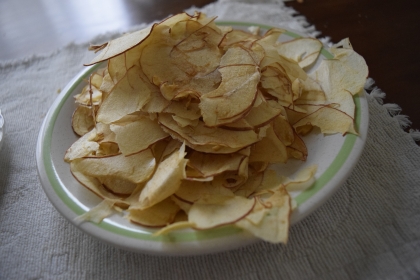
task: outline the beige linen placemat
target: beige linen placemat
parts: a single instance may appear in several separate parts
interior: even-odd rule
[[[383,94],[377,87],[369,97],[370,122],[369,133],[364,153],[349,179],[329,201],[309,217],[291,229],[289,244],[285,245],[273,245],[262,242],[236,250],[212,255],[189,257],[160,257],[127,252],[98,241],[75,228],[56,211],[45,195],[37,177],[35,154],[36,142],[41,123],[49,107],[57,96],[57,92],[76,74],[82,69],[82,63],[89,61],[92,55],[86,51],[87,44],[77,45],[71,44],[47,56],[37,56],[13,62],[0,62],[0,105],[6,121],[6,140],[0,153],[0,279],[387,279],[419,279],[420,273],[420,150],[410,134],[404,132],[399,126],[408,120],[400,115],[393,117],[387,111],[396,112],[395,105],[381,105]],[[318,35],[314,27],[307,27],[303,17],[293,17],[294,11],[285,7],[281,1],[220,1],[201,9],[208,14],[236,20],[257,21],[261,19],[268,23]]]

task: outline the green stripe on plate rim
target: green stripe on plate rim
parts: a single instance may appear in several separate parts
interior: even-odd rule
[[[43,143],[43,160],[46,173],[50,183],[55,192],[65,205],[73,211],[77,216],[86,212],[68,196],[54,169],[50,150],[52,138],[52,133],[58,116],[64,104],[73,92],[76,87],[87,77],[97,69],[100,65],[99,64],[92,67],[73,84],[68,90],[52,114],[51,119],[47,126]],[[136,231],[122,228],[114,225],[105,220],[99,224],[93,224],[97,227],[115,234],[123,236],[147,241],[170,242],[188,242],[206,240],[233,235],[242,232],[241,229],[231,226],[226,226],[209,230],[185,232],[174,232],[165,236],[154,236],[150,233],[143,233]],[[346,134],[344,142],[336,157],[325,172],[318,178],[313,186],[296,197],[295,199],[299,205],[305,202],[323,188],[333,177],[340,169],[347,159],[353,148],[357,138],[354,134]],[[264,29],[269,29],[273,27],[261,24],[240,22],[221,21],[216,23],[220,25],[245,26],[258,26]],[[356,128],[359,129],[361,113],[360,104],[360,97],[354,96],[356,108]],[[324,47],[320,53],[328,59],[334,58]],[[297,38],[302,36],[287,30],[286,35]]]

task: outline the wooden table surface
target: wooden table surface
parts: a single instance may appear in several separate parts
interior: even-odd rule
[[[307,18],[308,22],[315,25],[316,29],[322,32],[322,36],[330,36],[333,42],[338,42],[341,38],[349,37],[355,50],[365,58],[370,69],[370,75],[387,95],[384,103],[395,103],[401,106],[403,114],[408,115],[413,123],[412,128],[420,129],[420,115],[417,108],[420,102],[420,35],[420,0],[400,0],[396,1],[370,0],[304,0],[303,4],[296,1],[286,2],[286,5],[292,7]],[[30,56],[35,53],[48,53],[73,41],[78,42],[89,40],[95,35],[109,31],[124,30],[136,24],[162,19],[171,14],[177,13],[193,5],[200,7],[215,1],[203,0],[123,0],[110,0],[104,1],[90,0],[55,1],[35,0],[31,1],[19,0],[1,0],[0,5],[0,61],[17,59]]]

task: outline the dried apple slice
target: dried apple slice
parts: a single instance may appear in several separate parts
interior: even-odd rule
[[[169,106],[171,102],[164,98],[157,87],[151,91],[151,97],[149,101],[143,106],[141,110],[142,112],[151,113],[159,113],[163,112],[163,110]]]
[[[75,110],[72,117],[72,126],[73,130],[77,135],[82,136],[84,135],[93,129],[95,125],[95,123],[94,119],[92,115],[92,109],[88,107],[84,106],[78,106]]]
[[[128,70],[125,76],[119,80],[119,81],[111,91],[100,107],[97,114],[97,121],[109,124],[120,119],[126,115],[140,110],[149,100],[151,95],[149,86],[147,81],[139,78],[142,72],[140,68],[135,66]]]
[[[297,62],[301,68],[309,66],[315,62],[319,55],[323,45],[320,41],[314,38],[298,38],[293,40],[281,43],[277,45],[277,50],[279,54],[283,56],[293,60]]]
[[[82,158],[73,160],[72,163],[76,166],[78,170],[83,170],[83,173],[89,176],[98,177],[110,176],[136,183],[144,182],[149,179],[154,171],[155,165],[155,159],[150,149],[144,151],[130,156],[121,155],[97,158]]]
[[[219,45],[219,48],[225,48],[225,49],[233,45],[245,43],[251,41],[251,42],[261,38],[260,36],[252,34],[246,31],[242,30],[236,30],[234,29],[227,33]]]
[[[164,23],[166,25],[170,27],[174,25],[176,22],[186,20],[193,17],[185,13],[181,13],[168,18],[161,22],[132,33],[124,35],[105,44],[101,48],[102,50],[100,54],[91,61],[88,65],[92,65],[111,58],[123,53],[133,48],[141,43],[146,39],[147,39],[154,28],[160,24]]]
[[[244,160],[245,156],[238,153],[230,154],[211,154],[194,151],[190,154],[189,159],[188,166],[192,168],[197,171],[200,176],[204,178],[206,177],[215,176],[227,171],[238,171],[242,161]],[[197,177],[193,175],[192,176],[187,173],[187,177]]]
[[[123,53],[119,55],[108,60],[108,73],[114,84],[116,84],[126,75],[127,71],[126,61],[126,57],[125,53]]]
[[[260,61],[258,60],[256,61],[251,48],[246,48],[245,46],[241,45],[236,45],[227,49],[225,53],[221,58],[219,66],[221,68],[228,66],[235,65],[259,65]],[[263,52],[262,48],[258,45],[256,45],[260,48],[257,50],[263,53]]]
[[[279,63],[274,63],[264,68],[261,73],[261,86],[264,91],[265,92],[276,98],[279,103],[284,106],[289,106],[293,101],[292,82],[289,78],[283,67]]]
[[[110,75],[107,73],[108,74],[104,75],[102,82],[99,89],[103,94],[103,98],[105,98],[111,91],[114,88],[115,84],[112,79]]]
[[[96,177],[106,189],[110,191],[114,194],[121,196],[127,196],[131,194],[136,188],[137,184],[134,183],[120,178],[108,176],[104,176],[100,177]]]
[[[170,113],[175,115],[178,117],[184,118],[190,120],[197,120],[201,117],[200,110],[197,103],[189,102],[185,101],[172,101],[169,106],[168,106],[162,111],[165,113]]]
[[[182,229],[191,228],[195,226],[195,224],[187,221],[179,221],[181,222],[176,222],[165,227],[153,233],[153,236],[158,236],[167,234],[173,231]]]
[[[327,99],[323,90],[321,86],[314,80],[308,76],[306,80],[304,81],[297,79],[292,83],[292,90],[295,96],[298,96],[298,98],[294,100],[294,104],[325,104]]]
[[[254,208],[256,210],[249,214],[249,215],[235,223],[235,225],[251,233],[255,236],[271,243],[286,243],[288,239],[288,235],[290,223],[290,216],[291,210],[290,197],[284,189],[282,190],[274,191],[272,195]]]
[[[181,180],[186,177],[185,168],[188,160],[184,158],[185,154],[185,144],[181,148],[173,153],[159,164],[153,176],[146,184],[140,195],[138,204],[135,207],[142,210],[151,207],[175,193],[181,184]]]
[[[217,27],[211,28],[207,26],[211,21],[203,24],[199,22],[191,20],[177,23],[171,28],[167,26],[165,21],[157,26],[149,38],[145,41],[140,60],[140,64],[151,82],[160,87],[162,94],[166,99],[171,100],[175,98],[184,85],[188,84],[195,75],[205,75],[214,71],[217,67],[222,53],[218,50],[217,46],[222,38],[222,34],[218,34]],[[158,60],[154,59],[159,56]]]
[[[282,162],[282,163],[286,162],[288,158],[287,153],[286,147],[282,141],[277,137],[273,130],[271,125],[267,130],[267,134],[265,138],[251,146],[251,154],[249,158],[249,162],[266,162],[273,163]]]
[[[187,215],[190,209],[192,204],[191,202],[187,202],[181,199],[174,194],[170,197]]]
[[[195,202],[192,206],[189,212],[188,221],[195,224],[195,228],[200,229],[207,229],[234,223],[246,216],[251,211],[255,204],[255,198],[248,199],[240,196],[215,196],[204,197]]]
[[[322,133],[327,134],[341,133],[342,134],[350,133],[357,134],[354,124],[354,119],[350,116],[335,108],[332,108],[328,106],[324,106],[319,109],[296,122],[293,126],[296,129],[302,126],[309,125],[315,126],[319,127]]]
[[[101,103],[102,99],[102,93],[99,89],[92,85],[88,85],[83,88],[83,89],[81,93],[74,96],[76,103],[87,106],[98,105]]]
[[[215,176],[213,180],[213,183],[233,190],[239,187],[245,183],[248,178],[248,168],[249,158],[248,156],[243,158],[243,159],[240,163],[239,167],[237,171],[227,171]]]
[[[180,127],[185,127],[189,126],[190,127],[194,127],[198,125],[199,121],[199,119],[191,120],[186,118],[180,117],[176,115],[172,115],[173,118],[177,123]]]
[[[327,97],[342,90],[347,90],[353,95],[358,93],[363,89],[368,73],[368,68],[363,57],[356,53],[353,49],[344,47],[342,48],[333,47],[328,50],[334,55],[334,59],[323,60],[317,71],[311,75],[320,83],[326,93]]]
[[[287,179],[286,177],[280,176],[279,176],[275,170],[270,169],[266,169],[263,173],[263,177],[261,183],[256,191],[258,192],[270,190],[271,191],[278,190],[279,188],[283,188],[283,184]]]
[[[330,52],[334,55],[334,59],[323,60],[317,70],[310,76],[320,84],[324,91],[328,102],[340,104],[339,109],[354,119],[354,107],[353,100],[348,95],[354,95],[358,93],[362,90],[368,75],[368,68],[364,59],[351,48],[343,48],[331,47]]]
[[[265,67],[270,64],[271,64],[276,61],[279,56],[279,55],[275,46],[281,34],[282,34],[286,31],[283,29],[277,28],[273,28],[269,30],[268,30],[264,36],[256,41],[264,50],[265,52],[265,56],[260,65],[261,68]]]
[[[290,145],[286,147],[289,159],[290,158],[294,158],[299,160],[306,161],[308,155],[308,151],[306,145],[296,132],[294,132],[294,140]]]
[[[283,113],[285,114],[283,106],[271,106],[270,102],[265,100],[261,93],[259,93],[253,107],[251,109],[247,115],[235,122],[223,125],[222,127],[226,129],[239,130],[247,130],[256,129],[266,125],[269,123],[279,115]]]
[[[315,174],[317,170],[317,166],[316,165],[312,165],[310,166],[305,168],[299,171],[299,172],[295,177],[294,179],[288,179],[285,181],[283,183],[287,191],[303,191],[307,189],[312,186],[315,181]]]
[[[193,129],[186,127],[179,127],[170,114],[159,114],[158,121],[162,125],[164,130],[168,132],[172,137],[181,141],[186,141],[186,144],[195,150],[204,152],[217,153],[232,153],[242,149],[260,140],[261,139],[259,135],[253,131],[233,131],[220,128],[211,128],[207,127],[201,122]]]
[[[96,128],[93,128],[91,131],[85,134],[71,145],[69,149],[67,150],[65,154],[64,159],[66,162],[70,162],[75,159],[83,157],[91,154],[97,150],[98,150],[99,146],[99,145],[96,141],[98,136]]]
[[[175,192],[174,196],[178,199],[191,204],[206,196],[218,195],[227,196],[234,196],[234,194],[231,190],[213,182],[199,182],[193,181],[183,180],[179,189]]]
[[[168,198],[146,209],[140,209],[135,207],[131,207],[128,209],[129,215],[126,217],[132,222],[143,226],[150,227],[162,227],[167,225],[173,222],[176,216],[180,209],[178,205]]]
[[[219,69],[222,76],[222,82],[218,89],[201,96],[199,105],[205,124],[211,127],[218,126],[238,120],[251,109],[257,94],[257,87],[260,77],[258,67],[250,65],[232,65]]]
[[[272,127],[273,131],[279,140],[286,146],[290,146],[294,141],[294,131],[292,127],[285,117],[281,115],[279,115],[274,119],[272,123]]]
[[[118,144],[121,151],[124,155],[128,155],[136,153],[145,150],[158,141],[165,138],[169,136],[167,133],[162,130],[158,123],[145,116],[142,116],[137,120],[124,125],[117,125],[113,124],[109,127],[116,135],[115,139]]]
[[[105,189],[102,184],[97,178],[84,174],[84,171],[80,169],[77,163],[77,162],[71,162],[70,165],[70,170],[72,174],[79,183],[88,189],[101,198],[106,199],[104,198],[115,199],[119,199],[119,197]]]
[[[111,156],[116,155],[121,153],[119,149],[118,144],[114,142],[100,141],[99,143],[99,147],[95,154],[95,156],[103,157],[106,156]]]
[[[99,55],[93,59],[90,63],[85,65],[90,65],[95,64],[108,59],[114,57],[139,44],[148,37],[153,27],[154,26],[150,26],[146,28],[121,37],[108,42]]]
[[[257,191],[263,180],[264,174],[263,172],[260,172],[253,175],[249,176],[247,181],[237,189],[234,191],[235,195],[246,197],[250,197],[255,191]]]
[[[75,218],[74,221],[77,223],[81,223],[87,221],[91,221],[95,223],[99,223],[105,218],[113,214],[114,212],[114,205],[116,204],[117,200],[116,200],[105,198],[103,201],[85,213]]]

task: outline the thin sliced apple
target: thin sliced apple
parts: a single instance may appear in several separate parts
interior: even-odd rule
[[[272,127],[270,126],[267,131],[267,136],[260,141],[254,144],[251,148],[251,154],[249,158],[250,162],[263,162],[276,163],[280,162],[284,163],[288,160],[286,147],[280,139],[275,134]]]
[[[127,217],[130,221],[143,226],[150,227],[162,227],[167,225],[173,222],[177,213],[178,213],[181,208],[169,198],[168,198],[146,209],[141,209],[134,207],[130,207],[128,210],[129,214]]]
[[[185,154],[185,144],[181,148],[173,153],[159,164],[153,176],[146,184],[139,197],[139,203],[135,207],[142,210],[151,207],[169,197],[176,192],[181,184],[181,180],[186,179],[185,168],[188,160],[184,158]]]
[[[299,136],[295,131],[294,133],[294,140],[290,145],[286,147],[289,159],[290,158],[294,158],[299,160],[306,161],[308,155],[308,151],[305,143]]]
[[[179,188],[174,195],[177,198],[185,202],[189,203],[193,203],[197,201],[205,196],[219,195],[226,196],[234,196],[234,194],[231,190],[219,185],[214,184],[214,182],[199,182],[184,180]]]
[[[302,126],[309,125],[315,126],[319,127],[322,133],[327,134],[341,133],[343,135],[347,133],[357,134],[354,123],[354,119],[336,108],[332,108],[328,106],[324,106],[319,109],[296,122],[293,126],[296,129]]]
[[[95,127],[91,131],[85,134],[80,138],[74,142],[66,152],[64,158],[65,162],[70,162],[78,158],[80,158],[91,154],[98,150],[99,146],[99,145],[96,141],[98,137],[97,131]]]
[[[245,157],[245,156],[238,153],[230,154],[211,154],[194,151],[190,154],[189,159],[188,166],[192,168],[197,171],[201,176],[199,177],[208,177],[218,175],[226,171],[238,171],[241,163]],[[195,177],[193,176],[189,176],[187,172],[187,177]]]
[[[115,139],[118,144],[121,151],[124,155],[128,155],[140,152],[148,148],[152,145],[158,141],[170,136],[162,130],[158,123],[145,116],[142,116],[137,120],[124,125],[117,125],[113,124],[110,126],[111,130],[115,133],[116,137]]]
[[[256,129],[266,125],[278,116],[283,113],[285,114],[283,106],[271,106],[270,102],[265,100],[261,93],[259,93],[253,107],[251,109],[248,114],[241,119],[232,123],[227,124],[223,125],[223,128],[235,130],[247,130]]]
[[[136,183],[146,182],[154,172],[155,164],[155,159],[150,149],[143,151],[143,152],[128,156],[121,155],[97,158],[82,158],[73,160],[72,163],[76,166],[78,170],[83,170],[84,174],[94,177],[99,177],[110,176]]]
[[[315,62],[319,55],[322,48],[322,42],[314,38],[298,38],[293,40],[285,42],[278,44],[277,49],[280,55],[288,58],[293,60],[298,63],[301,68],[303,68],[311,65]]]
[[[200,229],[207,229],[234,223],[243,218],[251,211],[255,204],[255,199],[253,198],[249,199],[238,196],[212,196],[208,197],[204,197],[194,203],[189,212],[189,217],[188,221],[195,224],[195,228]]]
[[[97,121],[109,124],[120,119],[126,115],[140,110],[149,100],[151,95],[148,83],[139,77],[141,74],[141,68],[134,66],[128,70],[125,76],[121,78],[104,101],[98,111],[97,116]]]
[[[233,131],[220,128],[211,128],[207,127],[201,122],[193,129],[186,127],[179,127],[170,114],[159,114],[158,121],[163,127],[172,137],[183,141],[185,140],[187,145],[198,151],[218,153],[232,153],[244,148],[260,140],[260,136],[253,131]]]
[[[136,188],[137,186],[138,185],[134,183],[127,180],[121,179],[116,177],[108,176],[104,176],[96,178],[102,183],[103,186],[114,194],[121,196],[127,196],[131,194]]]
[[[73,130],[77,135],[82,136],[89,132],[90,131],[94,128],[95,124],[94,118],[92,114],[92,108],[91,108],[84,106],[78,106],[74,112],[72,118],[72,126]]]
[[[290,197],[284,189],[283,191],[276,191],[266,200],[262,204],[263,207],[255,207],[256,211],[249,214],[249,218],[246,217],[235,223],[235,225],[251,233],[255,236],[272,243],[286,243],[288,239],[288,235],[290,223],[290,216],[291,210]],[[259,219],[254,219],[257,214]],[[262,215],[257,212],[263,212]],[[257,222],[254,222],[259,220],[259,223],[255,224]]]
[[[222,76],[222,82],[218,89],[201,96],[199,105],[205,124],[210,127],[217,126],[232,122],[239,119],[251,109],[257,95],[257,87],[260,77],[258,67],[251,65],[231,65],[219,69]]]

